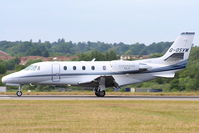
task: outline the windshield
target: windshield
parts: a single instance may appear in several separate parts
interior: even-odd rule
[[[35,65],[31,65],[24,69],[25,70],[27,71],[32,70],[30,71],[40,70],[40,66]]]

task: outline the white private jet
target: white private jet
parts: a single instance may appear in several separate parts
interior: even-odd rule
[[[57,85],[63,85],[86,86],[93,87],[95,91],[95,95],[99,97],[105,97],[105,87],[118,87],[150,80],[159,77],[173,78],[176,72],[186,67],[191,49],[194,35],[194,32],[185,32],[180,34],[175,41],[168,50],[162,57],[132,61],[117,60],[113,61],[94,61],[96,60],[88,61],[61,61],[41,62],[33,64],[29,66],[23,70],[7,75],[2,78],[2,82],[7,85],[14,86],[18,86],[17,96],[22,96],[21,86],[27,84]]]

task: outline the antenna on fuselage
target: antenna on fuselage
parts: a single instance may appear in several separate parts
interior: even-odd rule
[[[93,62],[97,59],[95,58],[94,58],[90,61]]]

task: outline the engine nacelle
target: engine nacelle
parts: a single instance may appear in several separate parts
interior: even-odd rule
[[[116,71],[138,71],[139,69],[139,63],[132,62],[128,61],[111,61],[111,65],[113,70]]]
[[[152,68],[152,67],[148,65],[143,63],[139,63],[139,71],[146,71]]]
[[[151,67],[149,65],[142,63],[135,62],[131,61],[111,61],[111,65],[113,70],[116,71],[138,71],[136,72],[142,71],[146,71],[150,69]]]

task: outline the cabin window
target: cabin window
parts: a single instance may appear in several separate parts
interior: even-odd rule
[[[85,70],[87,68],[84,66],[82,66],[82,70]]]
[[[40,66],[38,66],[37,70],[40,70]]]
[[[73,66],[73,70],[76,70],[76,66]]]
[[[95,70],[95,66],[92,66],[91,69],[94,70]]]
[[[67,66],[64,66],[64,70],[67,70]]]
[[[106,66],[103,66],[103,70],[106,70]]]

